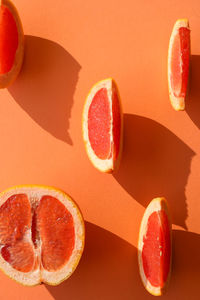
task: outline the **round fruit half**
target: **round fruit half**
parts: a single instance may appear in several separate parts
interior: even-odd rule
[[[87,153],[89,158],[95,167],[101,171],[110,173],[118,166],[120,159],[122,150],[123,130],[123,117],[119,93],[116,84],[112,78],[108,78],[99,82],[93,86],[86,100],[83,112],[83,137]]]
[[[21,284],[31,286],[39,284],[43,282],[52,285],[56,285],[69,277],[73,272],[78,264],[84,248],[84,222],[81,214],[77,206],[68,195],[61,191],[50,187],[32,185],[34,186],[17,186],[0,193],[0,267],[7,275]]]
[[[180,19],[175,23],[170,39],[168,53],[168,79],[169,95],[171,103],[174,109],[178,111],[180,110],[184,110],[185,106],[185,99],[187,91],[189,73],[190,61],[190,34],[189,23],[187,19]]]
[[[172,241],[171,234],[171,224],[168,211],[167,203],[165,198],[156,198],[152,200],[146,209],[141,223],[138,246],[138,257],[139,269],[142,281],[146,289],[153,295],[158,296],[163,294],[166,289],[168,283],[170,278],[171,268],[171,259],[172,255],[171,246]]]
[[[9,86],[16,78],[20,71],[22,65],[24,52],[24,37],[22,25],[17,11],[13,3],[8,0],[1,0],[0,9],[0,88],[4,88]]]

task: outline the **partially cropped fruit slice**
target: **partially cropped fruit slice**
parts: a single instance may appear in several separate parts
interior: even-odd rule
[[[84,222],[81,214],[77,206],[68,195],[54,188],[42,186],[16,186],[0,194],[0,268],[10,277],[20,283],[31,286],[39,284],[42,282],[52,285],[56,285],[69,277],[73,272],[78,264],[84,248]]]
[[[96,168],[103,172],[112,172],[116,168],[119,163],[122,149],[123,131],[123,118],[121,104],[118,90],[116,84],[112,78],[110,78],[101,81],[94,85],[89,94],[86,100],[83,113],[83,137],[88,155],[91,161]]]
[[[23,60],[24,48],[24,36],[21,21],[16,9],[14,5],[8,0],[1,0],[0,9],[0,88],[4,88],[9,86],[16,78],[21,68]]]
[[[168,211],[167,203],[164,198],[156,198],[152,200],[146,209],[141,223],[138,246],[138,256],[139,268],[142,281],[146,289],[152,294],[156,296],[162,295],[166,288],[169,281],[171,269],[171,255],[172,257],[171,248],[171,224]]]
[[[187,19],[179,19],[175,24],[170,38],[168,54],[168,80],[169,94],[170,100],[172,105],[175,110],[184,110],[185,106],[185,99],[187,91],[189,73],[190,57],[190,34],[189,23]]]

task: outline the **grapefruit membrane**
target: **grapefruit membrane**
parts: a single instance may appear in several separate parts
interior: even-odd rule
[[[165,291],[167,287],[170,277],[171,269],[171,256],[172,258],[171,245],[172,241],[171,234],[171,224],[168,209],[167,203],[165,198],[156,198],[152,200],[146,209],[141,223],[139,236],[138,247],[138,259],[140,275],[143,283],[146,289],[153,295],[157,296],[162,295]]]
[[[123,129],[123,117],[119,93],[116,84],[112,78],[103,80],[94,85],[88,95],[84,106],[82,123],[83,137],[88,156],[94,166],[101,171],[109,173],[116,169],[119,163],[122,151]]]
[[[52,285],[56,285],[69,277],[73,272],[78,264],[84,248],[84,222],[81,214],[77,206],[68,195],[61,191],[50,187],[32,185],[34,186],[17,186],[5,191],[0,194],[0,268],[10,277],[20,283],[26,285],[31,286],[39,284],[43,282]]]
[[[180,19],[176,21],[170,39],[168,53],[168,81],[169,95],[171,103],[174,109],[178,111],[185,109],[185,100],[187,92],[189,72],[190,62],[190,34],[189,23],[187,19]]]
[[[24,48],[24,37],[23,30],[20,18],[16,9],[12,2],[8,0],[1,0],[0,3],[0,88],[4,88],[9,86],[16,78],[20,71],[22,64],[23,60]]]

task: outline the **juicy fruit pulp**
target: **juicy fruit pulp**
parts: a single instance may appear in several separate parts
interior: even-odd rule
[[[169,272],[170,268],[171,250],[170,227],[168,217],[164,210],[153,212],[150,216],[148,220],[147,227],[147,231],[143,239],[142,259],[144,272],[147,279],[151,284],[152,286],[159,287],[163,287],[167,279]]]
[[[93,150],[97,156],[101,159],[109,159],[111,158],[116,159],[119,153],[120,147],[120,139],[121,123],[120,106],[118,96],[114,87],[112,90],[112,101],[109,100],[107,88],[101,88],[97,92],[93,98],[89,109],[88,116],[88,134],[90,143]]]
[[[1,4],[0,11],[0,74],[4,74],[8,72],[12,69],[14,63],[15,57],[16,52],[18,47],[18,32],[16,23],[14,18],[10,10],[6,6],[2,5]]]
[[[49,271],[55,271],[60,269],[68,260],[73,250],[75,241],[74,225],[72,215],[60,201],[54,197],[48,195],[44,196],[40,199],[35,199],[31,202],[26,194],[17,194],[8,198],[0,208],[0,238],[1,254],[4,259],[15,269],[22,272],[29,272],[39,267]]]
[[[111,152],[110,136],[111,122],[111,114],[109,101],[108,97],[107,90],[106,88],[101,88],[96,94],[93,99],[89,109],[88,116],[88,133],[91,146],[97,156],[102,159],[105,159],[109,157]]]
[[[190,31],[188,28],[184,27],[180,27],[178,30],[178,34],[174,37],[174,41],[172,49],[171,70],[171,85],[174,96],[179,97],[185,97],[187,88],[189,71],[190,49]]]

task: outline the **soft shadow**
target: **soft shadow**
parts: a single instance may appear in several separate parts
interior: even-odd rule
[[[200,55],[192,55],[191,58],[191,70],[190,74],[189,91],[186,101],[185,108],[186,112],[197,127],[200,128],[200,86],[199,82],[200,74]]]
[[[173,255],[172,274],[169,288],[168,292],[164,298],[169,299],[179,299],[183,300],[194,299],[199,299],[199,289],[200,267],[200,257],[199,253],[200,245],[200,235],[195,233],[177,230],[173,230]]]
[[[78,75],[81,67],[77,61],[61,46],[53,41],[33,36],[25,36],[25,55],[24,62],[21,73],[15,82],[9,89],[9,91],[18,104],[29,114],[32,119],[36,122],[44,129],[57,138],[66,142],[72,145],[72,141],[69,132],[69,123],[75,90],[78,79]]]
[[[90,223],[86,222],[86,244],[83,256],[78,267],[74,273],[69,279],[58,286],[46,286],[46,287],[55,300],[75,299],[88,300],[129,300],[135,299],[146,300],[154,298],[147,292],[143,286],[140,278],[137,260],[137,252],[136,248],[110,232]],[[198,299],[199,292],[200,262],[199,250],[200,244],[200,235],[190,232],[174,230],[173,233],[173,258],[172,277],[167,292],[162,298],[166,299],[175,300],[180,299],[184,300],[193,299]]]
[[[145,295],[145,299],[149,299],[149,295],[145,291],[143,287],[138,273],[137,256],[136,248],[132,246],[128,243],[115,235],[99,227],[87,222],[86,225],[86,242],[83,256],[77,269],[71,277],[60,285],[56,287],[45,286],[56,300],[64,300],[69,298],[73,299],[90,300],[109,300],[113,299],[118,300],[140,299],[140,295]]]
[[[185,188],[190,170],[191,160],[195,153],[183,142],[175,135],[165,127],[153,120],[144,117],[128,114],[124,114],[124,149],[120,166],[118,171],[113,175],[120,184],[125,188],[127,192],[141,204],[146,207],[152,198],[159,196],[165,196],[169,204],[173,223],[182,226],[186,229],[187,207],[185,192]]]

